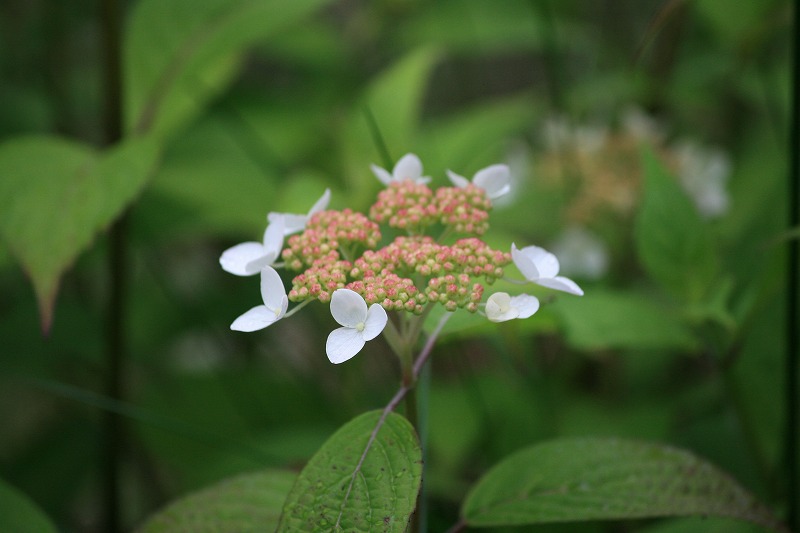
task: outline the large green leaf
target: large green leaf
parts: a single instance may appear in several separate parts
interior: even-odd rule
[[[649,274],[666,289],[678,296],[693,302],[702,299],[716,274],[717,260],[708,226],[703,222],[690,200],[681,189],[676,179],[670,175],[651,150],[643,153],[645,178],[645,187],[643,204],[636,220],[635,235],[637,251],[641,262]]]
[[[0,531],[5,531],[19,533],[55,533],[57,530],[49,518],[25,495],[0,479]]]
[[[128,141],[102,154],[85,145],[52,137],[41,136],[14,139],[0,146],[0,233],[33,282],[39,305],[44,329],[49,327],[60,277],[82,251],[88,247],[96,235],[110,225],[141,190],[157,159],[158,152],[155,142],[145,138]]]
[[[173,0],[166,2],[159,0],[142,0],[132,14],[125,41],[125,114],[127,131],[168,133],[200,110],[211,98],[225,87],[235,73],[239,54],[249,45],[299,21],[328,0],[295,0],[291,2],[275,0]]]
[[[404,532],[415,507],[421,481],[422,465],[421,449],[414,429],[406,419],[391,412],[384,420],[380,411],[372,411],[359,416],[342,427],[329,439],[307,464],[287,498],[278,531],[367,531]]]
[[[138,531],[142,533],[172,533],[178,531],[202,533],[206,532],[235,531],[240,533],[274,531],[277,526],[282,505],[297,476],[294,472],[273,469],[237,476],[186,496],[174,502],[147,520]]]
[[[503,525],[519,525],[552,522],[695,515],[728,517],[749,521],[778,530],[782,528],[768,509],[728,475],[689,452],[658,444],[603,438],[557,439],[524,449],[498,464],[479,481],[466,498],[461,512],[467,524],[476,527]]]

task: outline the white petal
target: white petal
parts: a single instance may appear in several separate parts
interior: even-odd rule
[[[253,308],[240,316],[231,324],[230,329],[235,331],[250,332],[263,329],[279,319],[274,312],[262,305]]]
[[[285,228],[285,218],[282,216],[276,216],[273,221],[269,223],[264,233],[263,240],[263,245],[265,250],[279,253],[282,247],[283,243]]]
[[[517,318],[518,314],[518,310],[514,308],[510,305],[511,299],[508,293],[502,292],[492,294],[488,299],[485,308],[485,312],[488,319],[493,322],[501,322]]]
[[[281,219],[284,225],[284,236],[302,231],[305,227],[308,218],[306,215],[270,212],[268,216],[269,224],[276,223]]]
[[[274,268],[267,266],[261,270],[261,292],[262,298],[267,309],[271,310],[278,318],[282,317],[285,312],[288,305],[288,301],[283,283],[278,273]]]
[[[561,276],[557,276],[553,278],[542,278],[533,281],[539,285],[553,289],[560,290],[572,294],[581,296],[585,293],[575,282],[568,278]]]
[[[220,264],[224,270],[230,273],[241,276],[247,276],[256,274],[261,268],[249,267],[250,262],[261,260],[266,254],[263,245],[257,242],[245,242],[232,247],[224,251],[220,258]]]
[[[540,305],[539,301],[536,297],[526,294],[523,294],[511,297],[510,302],[511,307],[516,309],[518,313],[517,318],[522,319],[528,318],[537,312]]]
[[[480,170],[476,173],[473,179],[473,183],[486,191],[487,195],[490,199],[495,199],[507,193],[510,189],[510,170],[508,166],[503,164],[495,164]]]
[[[384,308],[380,305],[376,303],[371,305],[368,310],[366,319],[364,322],[364,328],[361,333],[365,341],[371,340],[378,336],[382,332],[386,325],[388,320],[388,316]]]
[[[335,364],[339,364],[352,358],[363,348],[365,341],[361,333],[352,328],[343,327],[335,330],[330,333],[327,339],[326,346],[326,353],[331,363]]]
[[[340,325],[351,328],[355,328],[360,324],[365,324],[367,319],[368,309],[364,298],[357,293],[349,289],[337,289],[333,294],[331,299],[330,306],[331,313],[333,317]]]
[[[393,180],[392,175],[386,170],[373,164],[370,167],[373,173],[384,185],[388,186]]]
[[[431,178],[427,176],[423,176],[415,179],[415,183],[424,185],[425,184],[429,183],[431,180]]]
[[[330,201],[331,193],[330,189],[326,188],[325,192],[323,194],[311,208],[308,213],[308,218],[317,213],[325,210],[328,206]]]
[[[395,165],[392,173],[394,180],[400,181],[410,179],[416,182],[422,175],[422,164],[419,158],[414,153],[410,153],[403,156]]]
[[[511,251],[512,259],[514,263],[526,279],[531,280],[535,280],[539,278],[539,272],[534,263],[527,255],[523,254],[521,250],[517,249],[514,243],[512,243]]]
[[[553,278],[558,274],[560,266],[558,260],[555,255],[540,247],[534,246],[529,246],[520,250],[521,253],[534,263],[541,278]]]
[[[455,187],[461,188],[465,188],[470,183],[468,179],[451,171],[447,169],[447,174],[450,180]]]

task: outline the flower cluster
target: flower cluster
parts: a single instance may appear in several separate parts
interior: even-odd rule
[[[527,294],[512,296],[504,292],[493,293],[484,301],[485,288],[504,275],[505,267],[513,262],[528,282],[578,295],[584,294],[575,282],[558,274],[560,265],[554,255],[534,245],[518,249],[513,243],[510,252],[494,250],[480,238],[487,230],[492,201],[509,191],[509,171],[506,165],[493,165],[477,172],[471,181],[448,170],[453,187],[428,188],[430,178],[422,175],[422,163],[413,153],[400,159],[391,172],[373,165],[373,173],[386,186],[366,215],[349,210],[329,210],[330,191],[326,191],[306,215],[270,213],[262,242],[244,242],[225,251],[219,259],[224,270],[240,276],[261,273],[262,304],[251,309],[232,322],[231,329],[248,332],[264,328],[292,314],[311,301],[329,303],[334,320],[341,326],[330,334],[325,348],[330,361],[337,364],[350,359],[386,328],[395,328],[386,311],[396,314],[395,321],[408,326],[413,320],[418,326],[432,307],[440,304],[449,313],[460,309],[485,315],[493,323],[532,316],[539,308],[538,298]],[[288,295],[276,269],[282,267],[296,272]],[[405,233],[382,245],[381,223]],[[452,242],[445,238],[453,232],[461,237]],[[404,331],[419,331],[419,327],[406,327]],[[289,301],[298,304],[288,312]]]

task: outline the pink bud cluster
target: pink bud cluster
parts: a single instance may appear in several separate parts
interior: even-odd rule
[[[379,223],[387,222],[390,227],[401,229],[413,234],[422,234],[427,227],[439,223],[463,234],[482,235],[488,228],[488,221],[491,202],[483,189],[472,184],[462,188],[454,187],[441,187],[435,193],[425,185],[406,180],[391,183],[387,188],[379,193],[377,201],[370,209],[370,218]]]
[[[342,211],[327,210],[313,215],[306,225],[306,229],[301,234],[290,237],[286,248],[281,252],[287,268],[294,270],[300,270],[305,266],[313,265],[317,259],[339,259],[340,250],[349,248],[355,245],[359,245],[374,249],[381,237],[379,226],[361,213],[353,212],[350,208]]]
[[[441,303],[449,312],[461,308],[475,313],[483,296],[484,286],[503,276],[503,268],[511,262],[511,254],[492,249],[478,237],[488,229],[488,213],[491,208],[491,202],[482,188],[470,184],[464,187],[443,187],[433,191],[425,185],[409,180],[390,183],[370,209],[370,219],[351,210],[319,212],[310,218],[304,232],[290,238],[282,254],[286,267],[295,270],[305,270],[294,278],[289,299],[297,302],[313,298],[327,303],[336,289],[345,288],[360,294],[370,306],[378,302],[384,309],[421,314],[429,303]],[[426,228],[438,224],[471,236],[443,245],[424,233]],[[384,223],[393,228],[404,230],[407,235],[398,237],[382,248],[376,249],[381,234],[377,223]],[[363,251],[360,256],[354,254],[355,250]]]

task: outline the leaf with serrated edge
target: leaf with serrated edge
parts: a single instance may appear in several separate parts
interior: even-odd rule
[[[299,531],[369,531],[404,532],[414,510],[421,481],[422,467],[421,449],[414,429],[404,417],[393,413],[385,415],[380,411],[372,411],[359,416],[343,426],[325,443],[304,468],[287,498],[279,526],[278,532]]]
[[[468,495],[462,507],[462,515],[469,526],[476,527],[534,524],[552,522],[698,515],[726,517],[745,520],[780,531],[785,531],[769,510],[728,475],[689,452],[658,444],[603,438],[583,438],[554,440],[521,450],[501,462],[480,479]]]
[[[100,153],[85,145],[49,136],[33,136],[14,139],[0,145],[0,234],[31,279],[37,296],[43,330],[49,327],[60,277],[82,251],[88,248],[95,236],[109,226],[141,191],[157,159],[158,149],[151,139],[134,139]]]
[[[148,519],[137,531],[137,533],[169,533],[177,531],[184,531],[196,533],[209,533],[221,531],[235,531],[240,533],[274,531],[278,522],[282,505],[297,476],[295,472],[273,469],[261,471],[237,476],[190,494],[174,502]]]

